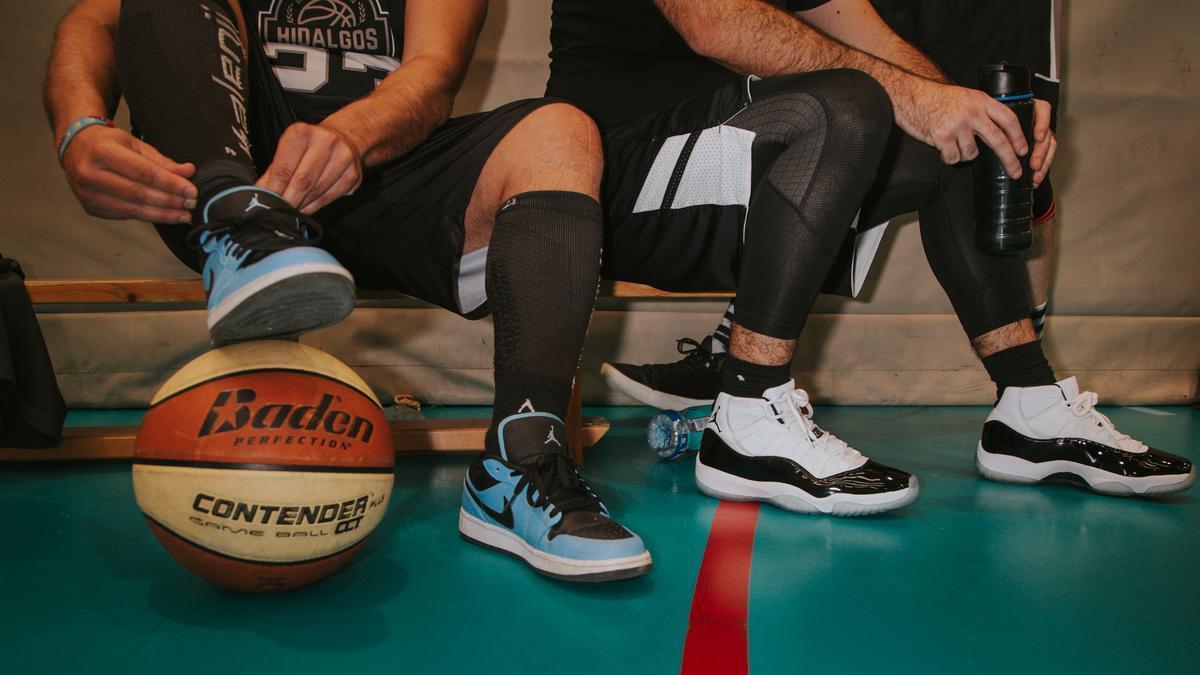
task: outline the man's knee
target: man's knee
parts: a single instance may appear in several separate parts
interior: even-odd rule
[[[567,103],[552,103],[539,108],[528,115],[512,131],[530,136],[533,140],[524,148],[536,153],[544,160],[560,164],[577,164],[582,167],[589,167],[598,174],[603,163],[600,135],[595,122],[583,111]]]
[[[824,114],[823,124],[828,140],[837,143],[841,151],[848,152],[865,147],[876,152],[882,151],[891,132],[893,117],[891,101],[883,87],[869,75],[849,68],[772,77],[756,82],[751,86],[755,105],[767,105],[771,99],[789,96],[802,95],[817,100]]]
[[[873,77],[856,70],[841,69],[814,73],[814,94],[825,107],[830,126],[844,137],[865,144],[883,147],[891,131],[893,120],[892,102],[884,89]]]
[[[502,155],[496,158],[498,167],[502,167],[505,198],[520,191],[552,189],[574,191],[597,197],[603,166],[603,152],[598,129],[590,117],[574,106],[564,103],[552,103],[536,109],[514,126],[496,151]]]

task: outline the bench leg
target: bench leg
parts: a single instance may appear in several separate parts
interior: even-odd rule
[[[583,444],[581,380],[581,369],[578,365],[573,382],[572,391],[565,421],[571,453],[577,465],[583,466]]]

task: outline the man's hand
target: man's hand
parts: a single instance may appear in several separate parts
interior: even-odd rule
[[[363,172],[362,157],[346,136],[329,125],[315,125],[296,123],[287,128],[280,139],[273,161],[256,184],[280,195],[304,214],[313,214],[337,198],[353,193],[361,183]]]
[[[151,146],[135,138],[124,130],[96,125],[80,130],[69,143],[63,158],[63,164],[70,186],[88,213],[98,217],[116,219],[130,218],[156,223],[187,223],[191,221],[190,210],[196,207],[197,190],[189,180],[196,168],[191,163],[179,164],[164,156]]]
[[[1035,99],[1035,111],[1033,131],[1034,143],[1034,148],[1030,157],[1030,167],[1033,171],[1032,184],[1035,189],[1043,182],[1050,168],[1057,150],[1057,140],[1050,126],[1052,105],[1045,100]]]
[[[895,98],[897,124],[912,136],[938,149],[944,162],[951,164],[974,159],[978,154],[975,136],[979,136],[997,155],[1010,177],[1019,178],[1022,172],[1019,157],[1025,155],[1029,149],[1018,119],[1013,112],[981,91],[914,78],[920,88],[905,100]],[[1048,114],[1044,125],[1048,132]]]

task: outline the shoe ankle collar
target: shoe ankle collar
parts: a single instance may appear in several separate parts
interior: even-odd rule
[[[762,393],[762,398],[769,401],[785,398],[789,394],[795,392],[802,393],[804,397],[807,401],[807,392],[796,388],[794,379],[790,379],[785,383],[766,390]]]

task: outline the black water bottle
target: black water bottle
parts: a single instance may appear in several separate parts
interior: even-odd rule
[[[1024,66],[1003,62],[997,64],[981,66],[978,72],[980,89],[1010,108],[1018,117],[1030,151],[1019,158],[1023,172],[1018,180],[1010,178],[1000,160],[990,148],[980,140],[978,144],[980,152],[975,164],[975,238],[978,248],[985,253],[1000,255],[1014,253],[1028,249],[1032,245],[1033,193],[1029,159],[1033,146],[1032,135],[1034,108],[1030,71]]]

